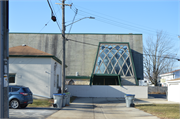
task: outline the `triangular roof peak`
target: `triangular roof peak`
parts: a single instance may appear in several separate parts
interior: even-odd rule
[[[23,44],[22,46],[18,46],[9,48],[9,55],[26,55],[41,56],[48,56],[46,55],[52,56],[52,54],[47,53],[37,49],[31,47]]]

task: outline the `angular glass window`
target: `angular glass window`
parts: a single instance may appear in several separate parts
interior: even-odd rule
[[[100,46],[98,53],[97,59],[96,60],[95,67],[93,73],[96,74],[117,74],[123,76],[134,76],[134,74],[133,67],[131,62],[132,58],[129,51],[130,51],[129,45],[125,43],[106,43],[101,43]]]
[[[112,59],[113,55],[111,52],[108,54],[108,58],[111,59]]]
[[[101,73],[104,73],[105,69],[105,66],[103,62],[102,65],[101,64],[100,69]]]
[[[107,55],[109,51],[106,47],[104,51]]]
[[[103,52],[100,54],[101,59],[104,59],[105,55]]]

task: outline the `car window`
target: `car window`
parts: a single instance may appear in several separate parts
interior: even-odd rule
[[[9,87],[9,92],[13,92],[12,91],[11,89],[13,88]]]
[[[19,90],[21,88],[12,88],[12,92],[15,92]]]
[[[21,88],[23,89],[25,93],[27,93],[31,92],[29,88]]]

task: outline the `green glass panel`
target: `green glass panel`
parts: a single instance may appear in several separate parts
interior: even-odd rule
[[[116,49],[112,49],[111,51],[114,55],[117,51]]]
[[[112,69],[113,68],[111,64],[112,63],[110,63],[107,68],[107,69],[109,73],[110,75],[112,71]]]
[[[97,74],[100,74],[100,71],[98,70]]]
[[[99,53],[99,54],[103,52],[102,51],[100,48]]]
[[[126,75],[127,76],[131,76],[130,71],[129,73],[129,69]]]
[[[102,51],[105,47],[103,44],[101,47]]]
[[[110,60],[113,56],[114,55],[110,52],[108,55],[108,57]]]
[[[122,67],[122,66],[124,62],[123,58],[121,57],[118,61],[121,67]]]
[[[132,75],[135,73],[132,72],[132,68],[130,66],[130,69],[129,69]]]
[[[115,67],[115,70],[117,74],[119,74],[120,68],[118,64],[118,62]]]
[[[126,64],[124,64],[122,68],[122,69],[124,73],[125,74],[126,74],[127,68]]]
[[[117,61],[115,57],[114,56],[112,60],[111,61],[111,62],[113,65],[114,66],[115,65]]]
[[[126,61],[128,68],[130,65],[130,63],[129,56]]]
[[[116,53],[115,56],[116,59],[119,59],[120,58],[120,54],[118,53]]]
[[[122,50],[121,48],[119,51],[120,54],[123,54],[124,52],[123,48]]]
[[[104,74],[108,74],[107,69]]]
[[[106,66],[108,65],[109,61],[107,57],[107,55],[103,61]]]
[[[96,66],[95,73],[97,73],[98,67],[99,66]]]
[[[120,74],[121,76],[125,76],[124,75],[121,69]]]
[[[108,54],[109,50],[107,48],[103,51],[107,54]]]
[[[128,56],[125,52],[123,55],[124,60],[125,59],[126,60]]]
[[[127,48],[127,46],[124,46],[123,49],[126,50]]]
[[[112,74],[116,74],[114,70],[113,70]]]
[[[97,63],[98,67],[100,65],[102,61],[100,57],[98,57]]]
[[[101,64],[100,69],[101,73],[104,73],[106,67],[105,66],[103,62],[102,65]]]
[[[117,46],[115,47],[117,51],[118,50],[120,49],[120,46]]]
[[[108,49],[111,50],[112,48],[111,44],[109,47],[108,45]]]
[[[103,60],[105,56],[105,54],[103,52],[100,54],[100,56]]]
[[[126,50],[126,54],[130,55],[129,54],[129,50]]]

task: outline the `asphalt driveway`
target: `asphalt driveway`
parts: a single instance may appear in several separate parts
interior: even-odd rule
[[[17,119],[21,118],[25,119],[26,118],[41,119],[44,119],[49,116],[58,111],[59,111],[58,109],[54,108],[38,108],[26,107],[28,108],[20,109],[9,109],[9,118]]]

